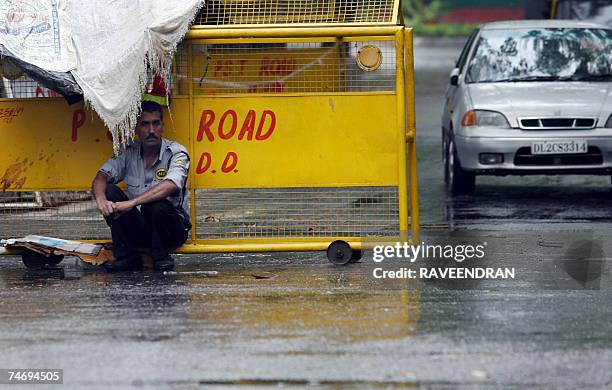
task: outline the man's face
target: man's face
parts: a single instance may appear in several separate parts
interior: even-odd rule
[[[160,113],[156,111],[154,112],[146,112],[142,111],[136,130],[138,136],[145,146],[150,147],[157,147],[161,145],[161,139],[164,128]]]

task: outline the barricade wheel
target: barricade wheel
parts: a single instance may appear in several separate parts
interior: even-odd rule
[[[349,244],[343,241],[333,241],[329,246],[327,250],[327,256],[330,262],[331,262],[335,265],[345,265],[351,262],[353,252]]]
[[[46,256],[37,252],[28,249],[24,249],[22,256],[22,261],[27,268],[35,269],[39,269],[43,268],[47,266],[53,266],[59,264],[63,260],[64,256],[62,255],[52,255]]]
[[[361,250],[353,250],[352,253],[350,261],[350,263],[355,263],[359,262],[360,259],[361,261],[362,255],[363,255]]]

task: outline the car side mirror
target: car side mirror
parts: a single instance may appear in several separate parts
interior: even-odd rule
[[[450,75],[450,85],[455,86],[459,85],[458,84],[459,78],[459,70],[460,69],[457,68],[453,69]]]

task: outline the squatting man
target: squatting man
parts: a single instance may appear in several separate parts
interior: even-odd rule
[[[115,263],[105,265],[109,272],[129,271],[142,269],[143,264],[141,253],[150,252],[156,271],[168,271],[174,269],[174,259],[169,255],[171,251],[185,242],[191,227],[189,219],[189,192],[186,187],[190,159],[185,147],[162,137],[164,129],[162,108],[159,104],[144,100],[141,105],[141,112],[135,131],[139,139],[122,149],[120,154],[108,160],[99,170],[92,184],[92,189],[99,211],[104,217],[111,230]],[[123,192],[116,184],[123,180],[127,186],[127,193]]]

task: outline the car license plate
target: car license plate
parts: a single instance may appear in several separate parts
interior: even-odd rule
[[[533,142],[531,146],[531,153],[535,155],[548,154],[572,154],[587,153],[588,149],[588,144],[586,140],[557,140],[553,141],[547,141]]]

